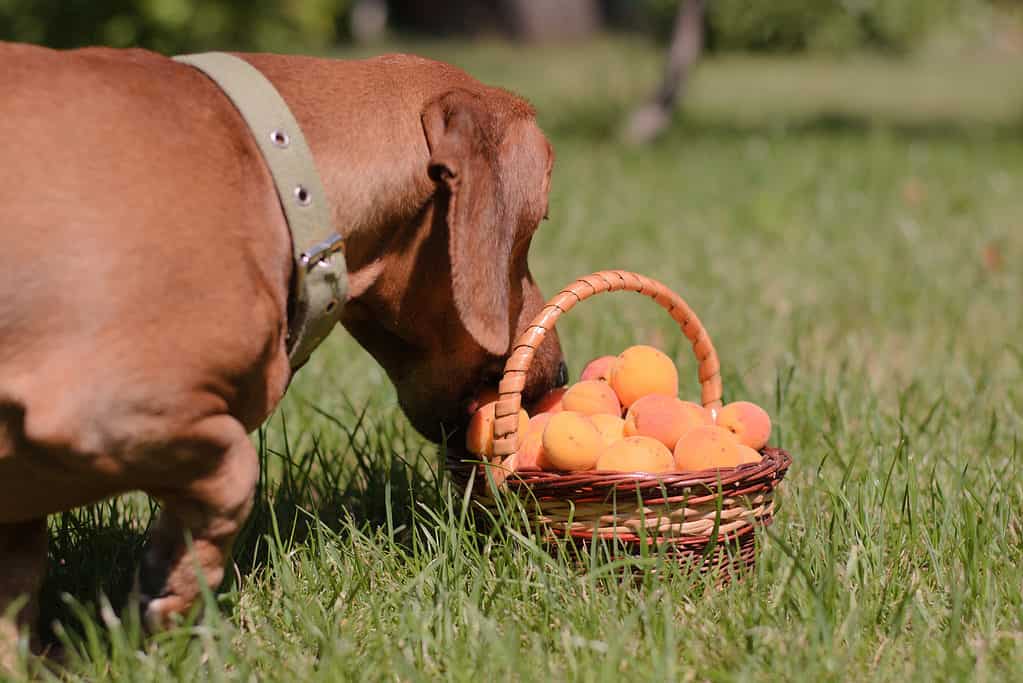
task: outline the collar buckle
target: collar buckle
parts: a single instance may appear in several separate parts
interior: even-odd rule
[[[300,254],[299,261],[303,269],[308,273],[315,267],[323,262],[343,247],[343,241],[341,236],[337,234],[333,234],[326,239],[314,245]]]

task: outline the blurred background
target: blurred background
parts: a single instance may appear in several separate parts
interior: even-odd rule
[[[1022,115],[1001,110],[1019,104],[1000,91],[1003,85],[1015,88],[1023,54],[1023,0],[578,0],[109,0],[0,0],[0,38],[66,48],[93,45],[146,47],[166,54],[213,49],[291,52],[353,56],[393,50],[416,51],[456,62],[486,79],[488,61],[503,62],[496,76],[508,76],[527,96],[545,99],[543,84],[555,72],[573,69],[606,107],[618,105],[620,120],[604,121],[623,142],[648,142],[669,128],[675,108],[688,95],[690,79],[697,65],[735,55],[758,56],[770,77],[766,83],[755,70],[744,74],[725,68],[712,69],[714,82],[725,81],[729,113],[759,116],[777,106],[826,110],[836,115],[889,114],[895,123],[909,119],[962,123],[972,120],[1019,125]],[[830,68],[866,57],[888,62],[864,81],[864,71]],[[899,67],[923,60],[932,65],[904,84],[898,80]],[[514,65],[525,62],[544,65],[518,84]],[[898,90],[915,92],[914,107],[884,96]],[[572,93],[560,82],[561,106],[572,104]],[[808,95],[806,103],[788,101],[789,89]],[[715,95],[699,92],[696,112]],[[494,47],[458,55],[459,47]],[[748,110],[750,95],[765,106]],[[762,88],[774,89],[775,98],[763,99]],[[993,72],[990,80],[982,77],[978,64]]]
[[[274,51],[318,51],[351,42],[371,42],[395,36],[499,37],[533,43],[587,38],[607,31],[636,33],[667,41],[680,0],[202,0],[0,0],[0,38],[65,47],[99,44],[122,47],[143,46],[167,53],[214,47]],[[750,0],[690,0],[690,4],[707,4],[703,19],[708,51],[739,51],[842,54],[865,49],[900,55],[927,48],[993,48],[1021,54],[1019,0],[775,0],[767,3]]]
[[[762,88],[775,88],[776,100],[763,100],[769,111],[780,101],[799,110],[800,102],[786,102],[785,74],[794,90],[806,90],[820,111],[894,115],[896,122],[921,114],[944,121],[974,119],[1005,124],[1004,108],[1016,105],[997,91],[1005,81],[974,80],[969,64],[1016,73],[1023,55],[1023,1],[1019,0],[587,0],[111,0],[0,0],[0,38],[66,48],[93,45],[146,47],[166,54],[213,49],[291,52],[353,56],[389,50],[417,51],[453,61],[486,78],[488,57],[503,63],[496,75],[516,80],[514,63],[543,64],[520,89],[528,96],[545,99],[543,81],[574,66],[587,85],[604,100],[603,107],[619,106],[613,132],[626,142],[648,142],[669,127],[672,111],[688,95],[690,78],[697,64],[736,55],[758,55],[773,77],[766,83],[755,73],[743,75],[729,69],[716,69],[713,77],[731,85],[717,90],[736,99],[726,106],[734,113],[761,115],[746,108],[752,87],[759,101]],[[885,101],[884,93],[906,88],[887,68],[925,59],[934,67],[907,86],[914,91],[925,91],[903,117],[901,102]],[[867,56],[890,62],[876,70],[877,82],[859,80],[860,71],[828,71],[829,66]],[[458,55],[458,47],[503,47]],[[696,111],[715,96],[700,91]],[[951,70],[945,87],[943,70]],[[961,102],[976,99],[974,108]],[[586,70],[595,61],[603,67]]]

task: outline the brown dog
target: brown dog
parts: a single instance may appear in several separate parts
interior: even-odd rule
[[[245,123],[222,92],[199,71],[150,52],[100,49],[58,52],[31,46],[0,44],[4,94],[0,98],[0,607],[0,617],[17,596],[36,592],[45,568],[46,516],[130,490],[146,490],[164,505],[140,574],[149,622],[159,624],[190,607],[197,595],[196,561],[210,586],[219,585],[230,543],[249,512],[257,475],[257,455],[248,436],[276,406],[291,379],[285,341],[292,260],[290,236],[268,172]],[[412,424],[431,440],[464,421],[466,401],[498,372],[513,336],[537,313],[543,301],[526,265],[530,238],[546,212],[553,154],[527,103],[504,91],[484,86],[452,66],[409,56],[343,61],[264,55],[246,55],[285,98],[307,137],[344,241],[350,285],[342,323],[387,371]],[[533,396],[554,386],[565,372],[559,345],[554,338],[537,356],[526,392]],[[184,532],[193,538],[194,557],[185,557]],[[10,643],[13,624],[8,620],[0,641]]]

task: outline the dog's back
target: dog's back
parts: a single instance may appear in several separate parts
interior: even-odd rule
[[[269,284],[286,281],[291,246],[265,169],[239,115],[222,101],[200,74],[150,52],[97,49],[60,52],[29,46],[0,44],[5,93],[0,100],[0,400],[6,408],[0,412],[0,518],[31,515],[31,499],[8,505],[26,483],[25,468],[43,468],[49,456],[75,453],[59,467],[98,469],[91,456],[115,459],[171,432],[216,401],[230,403],[243,390],[253,415],[239,415],[256,425],[273,402],[288,380],[282,341],[283,295]],[[276,377],[268,383],[265,371],[275,359]],[[83,497],[95,497],[79,480]]]

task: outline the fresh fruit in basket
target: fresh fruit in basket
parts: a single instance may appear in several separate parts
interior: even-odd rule
[[[755,404],[745,401],[739,401],[725,405],[718,413],[716,423],[734,433],[742,444],[756,450],[762,448],[766,445],[771,433],[771,421],[768,413]]]
[[[541,413],[531,418],[524,432],[520,433],[519,440],[519,446],[517,452],[518,458],[516,462],[517,469],[532,469],[542,467],[543,457],[543,446],[542,441],[544,429],[552,414],[548,413]]]
[[[607,445],[622,440],[626,436],[624,432],[625,423],[624,419],[615,415],[605,414],[595,414],[589,416],[590,422],[595,426]]]
[[[615,392],[606,382],[599,380],[583,380],[570,387],[563,397],[562,402],[565,411],[576,412],[586,415],[605,414],[620,416],[622,409],[621,404]]]
[[[674,456],[677,469],[681,471],[697,471],[718,468],[734,467],[741,464],[739,450],[740,444],[737,437],[727,429],[714,425],[696,427],[680,438],[674,449]]]
[[[560,387],[550,391],[534,403],[530,408],[530,412],[534,415],[542,413],[557,413],[563,411],[563,398],[569,388],[565,387]]]
[[[666,473],[675,470],[675,463],[672,453],[658,440],[644,436],[632,436],[618,441],[606,448],[597,459],[595,469],[607,471],[640,471],[650,473]]]
[[[611,368],[616,360],[615,356],[608,355],[599,357],[589,362],[584,368],[580,376],[580,381],[591,380],[598,380],[609,381]]]
[[[493,427],[495,419],[495,412],[496,402],[491,402],[484,405],[473,414],[468,427],[466,437],[466,448],[471,454],[489,457],[493,456]],[[529,422],[529,418],[525,410],[519,410],[519,433],[524,433]]]
[[[699,405],[661,394],[650,394],[639,399],[630,407],[625,419],[624,432],[626,436],[645,436],[655,438],[671,450],[685,433],[697,426],[714,424],[710,412]]]
[[[698,404],[677,398],[678,372],[670,358],[652,346],[632,346],[617,356],[603,356],[588,363],[578,383],[551,391],[532,406],[533,418],[520,410],[517,453],[503,461],[504,470],[586,471],[590,470],[655,473],[697,471],[759,463],[762,459],[759,449],[765,447],[771,432],[771,419],[761,407],[744,400],[725,405],[715,413]],[[468,451],[490,459],[493,455],[492,435],[496,394],[488,389],[476,403],[488,400],[472,418],[466,440]]]
[[[610,383],[622,404],[627,409],[637,400],[650,394],[662,394],[675,397],[678,393],[678,374],[674,364],[666,354],[651,346],[637,345],[627,349],[618,356],[612,366],[610,374]]]
[[[487,387],[482,389],[468,405],[468,414],[473,415],[488,404],[496,402],[499,398],[499,393],[496,387]]]
[[[552,416],[545,427],[543,435],[543,465],[547,468],[566,471],[583,471],[593,469],[598,457],[604,446],[604,441],[597,429],[587,417],[578,413],[563,411]]]
[[[753,464],[760,463],[763,457],[760,452],[741,443],[738,447],[739,456],[741,464]]]

